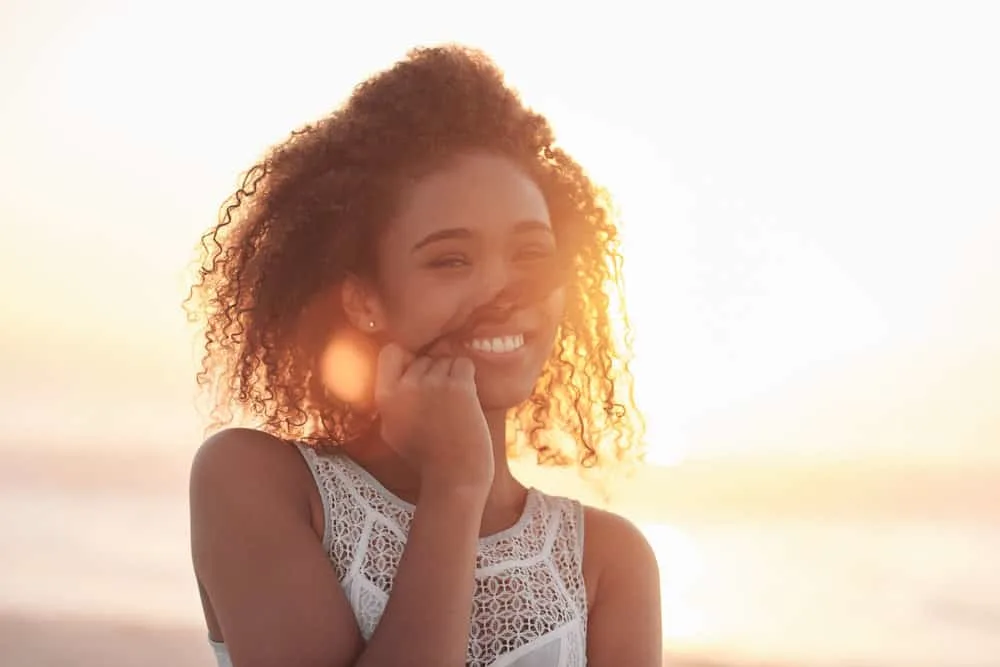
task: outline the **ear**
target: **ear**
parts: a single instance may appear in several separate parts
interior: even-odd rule
[[[382,331],[385,325],[384,309],[376,291],[371,284],[354,275],[349,275],[341,285],[341,299],[348,322],[361,331],[371,333]]]

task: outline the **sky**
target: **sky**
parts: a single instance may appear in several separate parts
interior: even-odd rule
[[[171,447],[189,453],[200,436],[192,402],[192,334],[179,307],[194,245],[245,167],[288,131],[335,108],[357,82],[417,45],[455,40],[483,48],[495,58],[528,102],[549,115],[561,140],[616,197],[623,213],[628,297],[637,339],[636,375],[653,460],[885,459],[1000,463],[1000,155],[1000,44],[987,3],[742,3],[594,4],[512,2],[487,14],[476,4],[434,1],[391,8],[293,1],[258,10],[236,2],[12,1],[0,7],[0,368],[0,442],[62,448]]]

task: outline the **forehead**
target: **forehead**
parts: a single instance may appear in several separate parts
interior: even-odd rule
[[[550,227],[549,213],[544,197],[534,181],[511,161],[502,157],[483,154],[471,154],[457,157],[445,166],[415,181],[405,192],[396,217],[387,234],[393,241],[405,243],[415,242],[433,232],[448,228],[462,228],[483,236],[502,235],[514,231],[518,224],[527,221],[539,222]]]

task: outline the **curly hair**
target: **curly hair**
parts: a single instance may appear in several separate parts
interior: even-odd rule
[[[547,119],[525,106],[498,68],[484,53],[464,47],[448,45],[412,50],[401,62],[361,83],[343,105],[324,118],[292,133],[245,173],[239,188],[222,206],[217,224],[202,237],[197,275],[185,304],[190,316],[202,324],[203,352],[197,384],[215,389],[212,411],[214,427],[231,421],[234,408],[253,416],[260,428],[279,437],[314,442],[346,442],[370,426],[374,416],[327,395],[318,371],[319,359],[332,333],[348,325],[341,304],[331,307],[332,288],[351,274],[373,278],[376,272],[375,244],[407,184],[462,152],[486,152],[509,158],[533,178],[546,200],[558,246],[569,259],[571,278],[566,288],[566,308],[554,348],[529,400],[509,413],[516,436],[508,446],[515,455],[534,448],[539,463],[592,467],[607,458],[622,461],[639,451],[644,421],[635,406],[630,369],[631,333],[624,307],[622,259],[611,199],[557,143]]]

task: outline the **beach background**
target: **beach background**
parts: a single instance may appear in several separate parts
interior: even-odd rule
[[[127,3],[123,0],[10,0],[0,10],[0,665],[212,665],[188,557],[186,481],[189,462],[203,435],[192,382],[196,348],[179,306],[195,244],[241,172],[271,143],[337,104],[356,82],[416,45],[458,39],[492,53],[531,103],[549,114],[565,143],[616,196],[623,212],[628,299],[636,332],[638,398],[649,422],[649,464],[632,478],[611,483],[612,506],[641,524],[660,558],[669,664],[786,667],[1000,667],[1000,124],[1000,24],[987,3],[667,3],[505,3],[502,9],[439,1],[371,8],[291,1],[263,10],[232,2]],[[590,497],[591,488],[572,475],[524,466],[521,475],[546,490]]]

